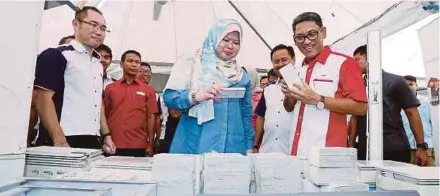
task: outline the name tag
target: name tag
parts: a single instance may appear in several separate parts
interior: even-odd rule
[[[145,93],[140,91],[137,91],[136,94],[138,95],[145,96]]]

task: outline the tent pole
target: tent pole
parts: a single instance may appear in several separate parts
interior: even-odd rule
[[[230,0],[228,0],[229,3],[235,10],[244,20],[256,34],[260,39],[267,47],[270,50],[272,50],[272,48],[261,35],[254,27],[250,22],[243,14],[234,3]]]
[[[381,35],[380,31],[369,31],[367,41],[368,74],[368,113],[367,117],[368,121],[367,135],[368,139],[367,154],[367,160],[383,160],[383,106],[382,79],[381,42]]]

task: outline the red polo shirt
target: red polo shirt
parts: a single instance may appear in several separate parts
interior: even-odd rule
[[[319,94],[337,99],[342,98],[348,98],[360,102],[367,102],[366,90],[362,78],[362,73],[358,64],[353,58],[333,51],[326,45],[319,55],[312,60],[305,59],[302,67],[298,68],[300,74],[307,84]],[[296,122],[294,126],[294,135],[291,154],[294,155],[307,156],[310,148],[315,146],[320,147],[346,147],[347,143],[347,115],[330,111],[327,109],[319,110],[314,106],[305,104],[298,101],[295,108],[300,108],[294,110],[294,122]]]
[[[152,114],[157,113],[157,107],[154,90],[143,82],[136,78],[130,85],[126,83],[125,79],[121,79],[108,85],[105,90],[104,95],[104,100],[106,116],[109,128],[112,135],[112,138],[117,148],[146,148],[147,144],[148,134],[146,133],[147,119],[147,114]]]

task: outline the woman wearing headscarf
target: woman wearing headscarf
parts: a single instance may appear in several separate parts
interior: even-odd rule
[[[246,154],[247,150],[251,150],[253,146],[254,131],[251,126],[251,119],[252,111],[250,78],[242,68],[236,62],[235,58],[239,52],[242,39],[242,30],[240,25],[237,21],[228,19],[217,22],[210,31],[201,48],[196,53],[193,57],[179,61],[174,66],[164,92],[164,100],[166,105],[175,110],[183,110],[177,129],[170,148],[170,153],[197,154],[210,152]],[[244,98],[218,99],[214,98],[222,89],[229,87],[246,87]]]

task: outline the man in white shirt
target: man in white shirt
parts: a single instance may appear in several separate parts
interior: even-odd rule
[[[281,90],[281,83],[278,79],[274,84],[270,84],[265,88],[262,96],[255,110],[257,116],[255,129],[256,133],[254,140],[254,152],[267,153],[277,153],[290,154],[292,148],[293,134],[293,112],[287,112],[283,105],[284,99],[284,95]],[[291,46],[279,45],[271,50],[271,58],[273,65],[273,69],[278,78],[281,78],[280,69],[286,66],[293,66],[295,62],[295,56],[293,48]]]
[[[40,135],[37,141],[37,145],[45,145],[65,147],[84,148],[90,148],[97,149],[101,148],[99,135],[101,135],[104,142],[103,149],[108,153],[113,153],[115,148],[109,132],[104,113],[104,107],[102,107],[103,75],[103,71],[100,61],[101,57],[94,49],[103,43],[106,33],[108,33],[105,20],[102,14],[97,8],[86,6],[79,10],[75,13],[75,17],[72,23],[75,33],[75,39],[71,41],[68,45],[63,45],[56,48],[50,48],[42,52],[39,56],[37,60],[34,85],[36,90],[35,105],[42,122],[39,130]]]

